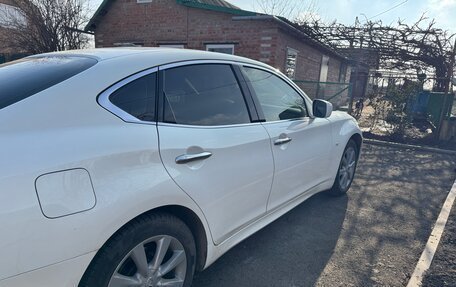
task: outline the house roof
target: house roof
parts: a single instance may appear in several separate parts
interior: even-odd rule
[[[224,0],[176,0],[176,3],[185,6],[195,8],[204,9],[227,13],[240,16],[247,16],[256,15],[256,13],[244,10]],[[93,31],[96,29],[96,25],[107,12],[110,5],[116,0],[103,0],[103,1],[92,17],[89,22],[86,26],[84,30],[87,31]]]
[[[176,0],[178,4],[190,7],[205,9],[228,13],[236,15],[245,15],[243,16],[251,15],[255,15],[257,13],[244,10],[226,1],[222,0]]]

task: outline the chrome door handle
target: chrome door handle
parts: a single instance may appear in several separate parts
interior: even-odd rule
[[[280,138],[274,141],[274,145],[282,145],[288,143],[292,141],[292,139],[288,137],[284,138]]]
[[[185,164],[193,161],[206,159],[212,156],[212,153],[208,152],[200,152],[202,153],[194,154],[186,154],[178,156],[175,160],[176,164]]]

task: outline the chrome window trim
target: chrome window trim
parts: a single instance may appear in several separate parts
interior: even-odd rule
[[[158,67],[154,67],[137,73],[130,76],[116,83],[101,93],[98,97],[98,103],[104,108],[124,121],[130,123],[143,124],[152,125],[156,125],[156,121],[144,121],[137,118],[118,107],[111,102],[109,98],[114,92],[133,81],[145,76],[158,72]]]
[[[135,117],[121,109],[112,103],[109,98],[112,93],[133,81],[147,75],[161,71],[178,67],[202,64],[221,64],[243,66],[259,69],[274,74],[287,83],[300,95],[303,97],[306,103],[309,116],[313,116],[309,107],[311,101],[305,93],[292,81],[278,71],[269,67],[248,62],[230,60],[209,59],[205,60],[189,60],[166,64],[156,67],[150,68],[132,75],[116,83],[98,95],[98,103],[105,109],[121,119],[125,122],[130,123],[153,125],[158,124],[154,121],[144,121]],[[228,125],[208,126],[202,126],[166,123],[160,122],[160,125],[167,126],[174,126],[194,128],[225,128],[247,126],[252,125],[256,125],[259,123],[249,123]],[[288,119],[284,121],[296,120],[300,120],[298,119]],[[274,121],[278,123],[282,121]],[[309,117],[304,117],[304,119]]]
[[[221,60],[215,59],[211,60],[209,59],[207,60],[189,60],[178,62],[163,65],[159,66],[159,70],[162,71],[169,69],[175,68],[177,67],[194,65],[205,64],[216,64],[237,65],[242,65],[245,63],[231,60]]]
[[[208,64],[231,65],[235,65],[240,66],[244,64],[244,62],[233,61],[231,60],[207,59],[209,60],[189,60],[167,64],[158,67],[159,71],[165,71],[169,69],[186,66],[199,65]],[[159,126],[174,126],[184,128],[189,128],[212,129],[229,128],[255,125],[260,124],[256,122],[243,123],[239,124],[219,125],[198,125],[180,124],[161,122],[158,123]],[[233,76],[236,77],[236,76],[233,70]],[[242,87],[239,85],[240,90],[242,91]],[[246,107],[248,111],[248,107],[246,106]]]
[[[242,67],[244,66],[259,69],[270,73],[278,77],[283,80],[291,86],[304,100],[307,110],[307,116],[302,118],[282,120],[274,121],[274,123],[293,120],[298,120],[303,119],[314,118],[312,111],[312,101],[294,82],[284,75],[278,70],[268,66],[256,64],[251,62],[245,61],[228,60],[214,59],[209,59],[205,60],[189,60],[183,61],[167,64],[162,65],[157,68],[161,71],[178,67],[202,64],[219,64],[236,65]],[[207,127],[211,128],[218,127],[216,128],[226,127],[243,126],[241,125],[257,124],[255,123],[251,123],[231,125],[209,126],[203,126],[187,125],[167,123],[160,122],[160,124],[173,125],[181,127],[191,127],[195,128],[198,127],[203,128]]]
[[[229,128],[246,127],[251,126],[260,125],[263,124],[259,122],[255,122],[240,124],[219,125],[210,126],[206,125],[194,125],[178,124],[174,123],[158,122],[157,126],[174,127],[184,128],[201,129],[218,129]]]

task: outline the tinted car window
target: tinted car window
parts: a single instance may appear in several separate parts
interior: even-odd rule
[[[129,83],[112,93],[109,98],[112,103],[121,109],[135,117],[143,121],[155,121],[155,110],[156,88],[156,82],[157,76],[155,72],[135,80]]]
[[[244,98],[230,65],[206,64],[208,65],[198,65],[186,66],[169,69],[164,71],[164,87],[165,99],[164,122],[193,125],[202,125],[206,126],[240,124],[250,122],[250,118]]]
[[[27,58],[12,62],[0,65],[0,109],[4,108],[44,90],[65,80],[91,67],[97,63],[95,59],[83,57],[69,56],[54,57]]]
[[[271,73],[254,68],[244,67],[244,71],[248,81],[253,89],[259,101],[265,117],[266,121],[274,121],[301,118],[308,116],[304,100],[288,83]]]

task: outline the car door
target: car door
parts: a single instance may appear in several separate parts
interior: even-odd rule
[[[254,110],[246,104],[246,98],[242,91],[231,65],[208,63],[187,65],[180,64],[162,67],[160,72],[163,94],[162,111],[162,119],[158,126],[161,156],[164,165],[172,178],[202,209],[210,227],[214,242],[218,244],[246,225],[264,214],[272,184],[273,172],[273,162],[268,134],[260,123],[252,123],[252,114]]]
[[[268,211],[273,209],[291,200],[305,192],[325,182],[330,179],[329,167],[331,143],[331,128],[328,120],[320,118],[311,118],[305,101],[302,95],[283,78],[271,72],[253,67],[243,66],[243,73],[255,99],[256,105],[260,107],[264,121],[263,125],[270,135],[275,167],[274,181],[268,205]]]

